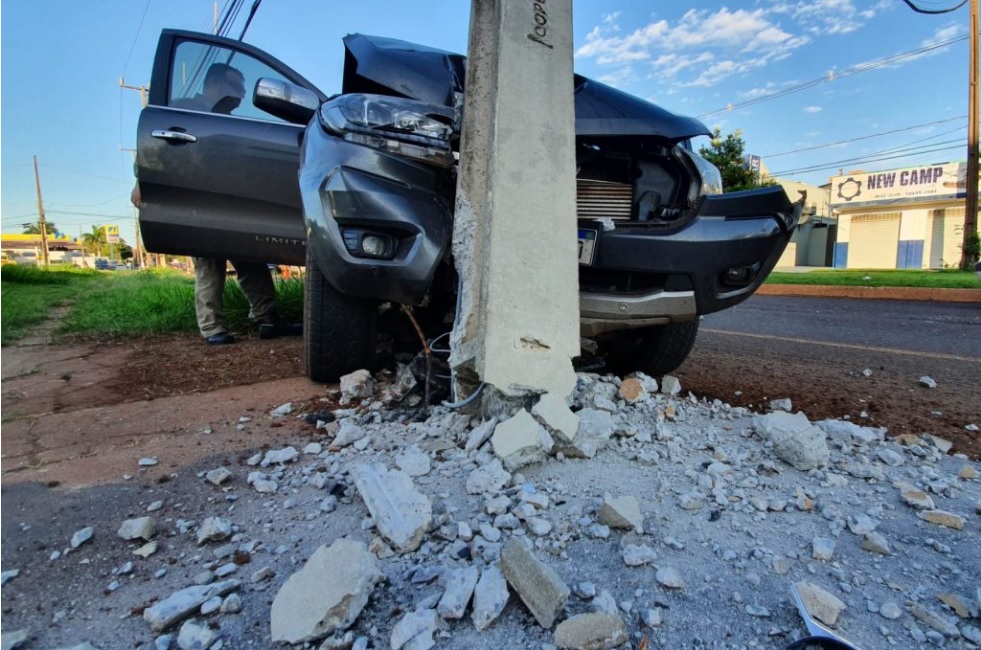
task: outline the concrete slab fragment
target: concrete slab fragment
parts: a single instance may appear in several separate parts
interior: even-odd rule
[[[411,477],[399,470],[387,470],[383,464],[365,464],[357,467],[353,472],[357,489],[365,503],[379,532],[400,552],[412,551],[418,548],[424,535],[428,530],[432,521],[432,506],[430,500],[416,489]]]
[[[570,594],[570,590],[554,570],[540,562],[518,539],[512,538],[501,553],[501,569],[508,582],[531,612],[539,624],[546,629],[551,628]]]

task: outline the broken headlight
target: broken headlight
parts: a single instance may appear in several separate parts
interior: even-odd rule
[[[721,174],[717,167],[697,153],[679,145],[675,148],[689,169],[694,173],[696,182],[692,183],[689,190],[689,202],[694,203],[700,195],[719,194],[723,191]]]
[[[321,124],[330,132],[352,142],[379,149],[439,166],[448,167],[455,163],[449,142],[453,136],[455,112],[453,108],[429,104],[412,100],[377,95],[349,94],[340,96],[322,105],[319,114]]]

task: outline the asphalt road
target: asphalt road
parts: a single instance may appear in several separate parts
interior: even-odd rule
[[[955,450],[981,458],[981,435],[971,430],[969,425],[981,425],[981,304],[757,296],[736,307],[704,318],[692,354],[677,372],[684,386],[697,395],[764,411],[770,400],[787,397],[812,419],[848,417],[862,424],[887,427],[890,433],[934,433],[955,442]],[[922,387],[919,380],[924,374],[936,380],[936,389]]]
[[[884,350],[930,355],[947,355],[981,361],[981,304],[942,303],[930,302],[755,296],[734,308],[706,316],[701,323],[701,332],[721,332],[828,343],[833,345],[854,346],[853,350]]]

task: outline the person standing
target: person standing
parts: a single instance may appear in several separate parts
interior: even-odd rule
[[[250,305],[250,317],[258,324],[259,339],[272,339],[281,336],[302,335],[302,324],[283,321],[277,312],[275,288],[269,266],[264,263],[201,257],[193,257],[195,273],[195,311],[199,331],[208,345],[224,345],[234,343],[234,336],[227,330],[224,313],[224,291],[228,262],[235,270],[238,281]],[[228,64],[216,63],[210,66],[205,76],[201,93],[192,97],[174,100],[173,107],[230,115],[240,104],[245,95],[244,77],[239,70]],[[131,201],[138,209],[142,205],[138,182],[131,193]]]

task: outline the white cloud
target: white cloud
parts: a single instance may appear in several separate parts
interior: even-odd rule
[[[724,7],[715,11],[692,9],[687,11],[673,24],[666,20],[657,20],[624,35],[617,24],[618,14],[609,14],[587,35],[585,43],[574,52],[577,58],[593,58],[598,66],[614,68],[648,60],[658,79],[667,79],[682,87],[715,85],[731,75],[741,74],[787,57],[794,51],[811,41],[809,36],[789,32],[771,18],[774,13],[773,8],[739,9],[734,10]]]
[[[815,114],[820,112],[824,109],[819,106],[806,106],[803,108],[803,112],[809,114]]]
[[[793,20],[800,25],[807,31],[815,35],[827,35],[846,34],[855,32],[876,16],[879,12],[888,6],[881,1],[872,7],[865,9],[858,9],[853,0],[807,0],[796,3],[789,12]]]

